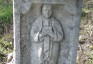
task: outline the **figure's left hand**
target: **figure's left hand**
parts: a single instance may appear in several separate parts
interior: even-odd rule
[[[52,27],[47,27],[45,28],[48,36],[53,37],[54,34],[53,33]]]

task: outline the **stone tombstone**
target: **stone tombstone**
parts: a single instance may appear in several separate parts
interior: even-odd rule
[[[82,0],[14,0],[13,3],[13,8],[14,27],[14,64],[76,64],[76,58],[78,45],[79,29],[80,20],[82,4]]]

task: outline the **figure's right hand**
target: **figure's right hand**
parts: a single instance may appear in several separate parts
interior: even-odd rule
[[[39,35],[39,41],[43,41],[44,37],[44,35],[40,34]]]
[[[43,32],[39,34],[39,37],[42,38],[46,36],[47,34]]]
[[[42,38],[46,36],[47,35],[47,31],[44,29],[43,28],[40,34],[41,39]]]

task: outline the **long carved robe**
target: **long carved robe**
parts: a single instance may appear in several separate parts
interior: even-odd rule
[[[33,50],[37,52],[37,56],[39,56],[37,58],[39,59],[39,63],[37,64],[56,64],[57,62],[59,50],[59,44],[61,40],[62,42],[63,38],[63,34],[62,27],[59,22],[54,19],[55,18],[50,18],[50,27],[52,27],[53,35],[52,33],[50,37],[48,36],[42,37],[41,39],[40,35],[42,35],[42,31],[44,27],[44,22],[42,17],[40,17],[35,21],[34,21],[31,28],[31,33],[30,31],[31,35],[30,34],[32,42],[39,44],[38,45],[37,50]]]

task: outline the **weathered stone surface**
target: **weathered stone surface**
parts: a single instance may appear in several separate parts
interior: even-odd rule
[[[32,30],[34,24],[34,26],[36,25],[41,26],[37,24],[39,23],[35,23],[37,18],[41,18],[41,19],[43,18],[39,16],[42,16],[41,11],[42,7],[42,3],[45,4],[49,4],[49,5],[51,4],[52,6],[52,11],[53,9],[52,17],[57,21],[53,20],[53,22],[56,21],[55,22],[59,21],[59,23],[57,23],[56,22],[56,27],[59,24],[61,25],[62,30],[61,29],[58,29],[59,32],[61,30],[63,34],[63,35],[59,44],[59,46],[53,46],[56,47],[54,48],[59,47],[59,49],[57,49],[58,53],[57,55],[53,55],[59,58],[55,59],[59,61],[58,62],[56,61],[57,63],[55,64],[75,64],[76,62],[76,53],[78,44],[79,28],[80,18],[81,12],[82,0],[14,0],[14,53],[15,51],[14,58],[14,62],[15,60],[14,64],[40,64],[36,57],[37,53],[35,55],[34,52],[38,51],[34,49],[40,45],[39,43],[34,43],[32,39],[34,38],[33,36],[34,34],[31,35],[31,30],[32,32],[35,30]],[[52,34],[51,31],[52,30],[48,30],[50,31],[48,32]],[[50,28],[43,28],[45,29],[52,29]],[[57,53],[57,52],[52,53],[54,54]],[[47,33],[49,33],[44,30],[45,32]],[[40,21],[38,20],[38,22],[42,22]],[[50,46],[48,44],[47,44],[47,46]],[[47,39],[45,42],[48,41]],[[48,47],[46,47],[46,48],[47,49]],[[53,61],[52,63],[54,64]],[[45,63],[48,64],[50,63]],[[57,41],[56,43],[58,43]],[[44,62],[43,64],[45,64]]]

